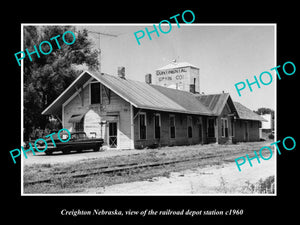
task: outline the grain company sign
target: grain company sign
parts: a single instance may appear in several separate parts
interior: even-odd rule
[[[173,88],[180,89],[182,89],[184,82],[184,81],[188,74],[188,72],[187,68],[175,68],[171,69],[161,70],[156,71],[156,75],[157,83],[158,84],[169,87],[174,86]]]

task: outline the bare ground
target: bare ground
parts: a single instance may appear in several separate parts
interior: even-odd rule
[[[233,194],[244,193],[246,182],[257,182],[260,178],[275,175],[275,162],[274,157],[270,160],[266,161],[262,160],[261,164],[257,164],[256,160],[252,160],[253,167],[250,167],[248,162],[242,166],[242,172],[239,172],[233,159],[246,155],[253,156],[253,151],[258,150],[263,146],[267,146],[271,143],[266,141],[262,142],[241,143],[234,145],[216,145],[218,144],[166,147],[158,149],[134,150],[113,150],[105,152],[89,152],[78,154],[74,154],[64,155],[58,154],[50,156],[41,155],[31,156],[27,159],[24,159],[23,181],[28,184],[24,186],[24,193],[63,193],[96,194],[178,194],[223,194],[229,193]],[[79,179],[71,177],[75,173],[85,173],[92,170],[96,167],[102,166],[113,167],[120,164],[164,162],[166,161],[197,157],[208,156],[214,156],[209,158],[150,168],[138,169],[106,174],[93,175]],[[32,181],[46,178],[51,179],[51,183],[45,183],[30,185],[27,183]]]
[[[228,163],[220,165],[207,166],[203,168],[198,168],[177,172],[172,172],[169,177],[155,177],[146,181],[140,181],[128,183],[118,184],[110,186],[98,188],[86,188],[83,192],[87,194],[102,194],[113,195],[111,194],[124,195],[128,194],[131,195],[189,195],[193,194],[198,195],[233,194],[260,194],[262,193],[249,192],[248,184],[255,184],[261,179],[263,180],[270,176],[275,176],[275,160],[273,158],[267,161],[264,161],[259,164],[255,160],[253,163],[253,168],[246,164],[243,168],[241,172],[238,171],[235,163]]]

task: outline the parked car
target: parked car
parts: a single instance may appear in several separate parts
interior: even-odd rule
[[[73,132],[72,131],[70,140],[66,142],[61,142],[58,138],[57,134],[53,135],[52,137],[54,141],[56,146],[54,146],[53,142],[50,137],[46,139],[47,143],[47,149],[45,150],[45,154],[48,155],[52,154],[52,153],[57,151],[61,151],[65,154],[69,153],[72,151],[82,152],[84,150],[88,150],[92,149],[95,151],[99,151],[100,147],[102,147],[103,143],[104,142],[102,138],[89,138],[87,137],[85,132]],[[43,149],[45,146],[45,142],[41,141],[37,143],[40,146],[39,149]],[[61,133],[60,137],[64,137],[64,134]],[[65,136],[68,138],[68,135]]]

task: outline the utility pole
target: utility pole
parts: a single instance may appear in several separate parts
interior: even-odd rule
[[[99,59],[99,67],[98,69],[101,75],[101,54],[100,39],[101,35],[114,37],[118,37],[118,35],[116,35],[100,32],[92,31],[88,31],[89,33],[98,34],[99,44],[99,57],[98,55]]]

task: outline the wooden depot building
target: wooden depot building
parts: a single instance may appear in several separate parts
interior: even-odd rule
[[[63,128],[68,128],[71,132],[78,131],[85,131],[88,137],[102,137],[109,148],[126,149],[142,148],[152,146],[162,146],[216,143],[232,143],[243,141],[258,141],[261,123],[264,119],[241,104],[233,101],[228,93],[215,94],[209,95],[200,94],[199,85],[199,68],[184,62],[178,63],[174,62],[157,70],[155,78],[150,73],[145,76],[145,82],[130,80],[125,77],[125,67],[118,67],[118,77],[95,71],[86,71],[80,74],[64,92],[41,113],[45,115],[55,115],[61,118]],[[156,85],[152,84],[152,77],[155,81]]]

